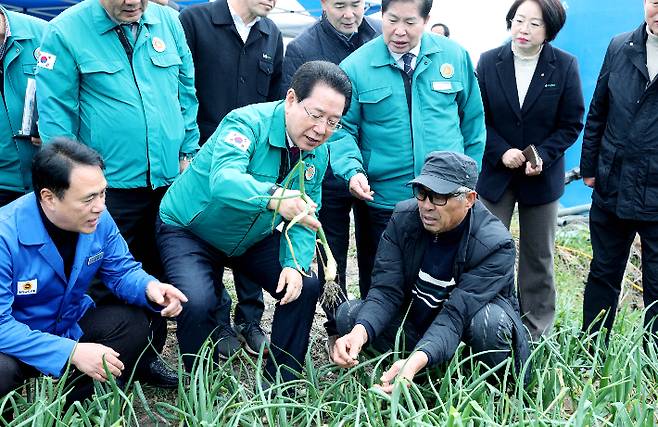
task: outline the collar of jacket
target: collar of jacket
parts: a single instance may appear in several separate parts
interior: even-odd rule
[[[99,34],[104,34],[114,29],[118,24],[111,19],[105,9],[101,4],[99,0],[92,3],[92,11],[93,27],[96,28]],[[160,19],[155,15],[154,8],[147,7],[142,16],[139,22],[141,26],[146,25],[160,24]]]
[[[16,220],[17,234],[20,242],[25,245],[40,245],[44,244],[50,240],[49,236],[41,219],[38,209],[37,203],[39,203],[33,191],[27,195],[26,203],[21,207],[16,210]]]
[[[349,40],[336,29],[328,20],[324,11],[320,20],[320,26],[325,33],[329,36],[348,46],[352,43],[355,38],[359,36],[358,32],[353,35]],[[360,31],[360,27],[359,29],[356,31]]]
[[[643,22],[637,29],[629,34],[623,42],[623,51],[630,61],[640,72],[645,78],[647,82],[650,80],[646,64],[647,60],[646,43],[648,36],[646,28],[646,23]]]
[[[543,47],[539,57],[537,66],[539,69],[540,64],[551,63],[556,62],[556,56],[553,48],[550,42],[546,42]],[[508,41],[500,50],[498,56],[499,62],[510,62],[513,64],[514,59],[514,55],[511,48],[511,41]]]
[[[504,93],[510,106],[520,120],[523,118],[522,113],[528,111],[534,104],[556,67],[554,64],[557,59],[554,49],[550,43],[545,43],[538,59],[535,74],[532,79],[522,107],[519,104],[516,83],[514,59],[514,55],[511,49],[511,41],[502,46],[499,51],[496,66],[499,78],[505,89]]]
[[[423,258],[428,245],[433,235],[425,230],[421,221],[418,207],[416,206],[413,226],[406,232],[409,233],[409,244],[403,252],[413,254],[413,266],[412,271],[416,274],[420,269]],[[466,260],[466,254],[471,230],[473,226],[474,217],[481,211],[482,207],[481,202],[476,201],[469,212],[468,219],[468,223],[464,229],[455,258],[455,263],[453,267],[453,275],[457,281],[462,270]]]
[[[77,279],[80,269],[75,267],[82,264],[85,255],[93,239],[94,233],[85,234],[79,233],[72,271],[68,280],[65,278],[63,262],[61,256],[47,231],[39,213],[37,203],[39,203],[33,191],[27,195],[24,203],[16,209],[16,223],[18,240],[25,246],[40,246],[39,251],[45,260],[64,282],[70,284],[74,283]],[[104,212],[99,220],[99,226],[102,219],[105,213]]]
[[[375,41],[377,48],[373,52],[373,56],[369,64],[374,67],[391,66],[396,67],[396,60],[392,57],[386,44],[384,41],[383,36],[379,36]],[[443,50],[439,45],[436,38],[441,37],[436,34],[434,38],[431,34],[423,33],[421,40],[421,46],[418,58],[416,63],[418,67],[424,57],[428,55],[440,52]]]
[[[4,7],[0,6],[1,11],[0,13],[4,13],[8,23],[7,25],[10,30],[10,34],[7,40],[7,47],[9,47],[11,41],[24,40],[31,39],[35,36],[26,31],[28,29],[22,25],[20,21],[15,21],[11,15]]]
[[[217,0],[212,4],[211,9],[211,20],[214,25],[233,25],[234,23],[233,19],[230,13],[227,0]],[[269,18],[263,17],[260,21],[255,24],[252,28],[258,29],[261,33],[269,35],[271,34],[270,29],[267,25],[262,24]]]

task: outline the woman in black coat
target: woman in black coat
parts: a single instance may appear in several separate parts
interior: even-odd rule
[[[564,151],[576,141],[583,126],[584,106],[576,58],[550,44],[565,23],[566,13],[559,0],[515,0],[507,15],[507,27],[511,34],[511,41],[482,55],[477,70],[486,117],[487,138],[483,164],[477,187],[482,202],[508,227],[516,204],[519,212],[520,234],[519,266],[517,284],[523,320],[535,340],[550,330],[554,319],[556,294],[553,278],[553,253],[558,201],[564,190]]]

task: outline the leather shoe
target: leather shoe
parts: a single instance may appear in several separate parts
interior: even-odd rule
[[[141,380],[146,383],[152,386],[169,389],[174,389],[178,387],[179,380],[177,372],[168,367],[161,359],[156,357],[149,361],[147,368],[147,372],[141,375]]]

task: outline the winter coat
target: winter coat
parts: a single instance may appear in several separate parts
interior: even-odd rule
[[[647,41],[646,24],[642,23],[635,31],[618,35],[611,42],[607,50],[590,107],[585,128],[580,166],[582,177],[596,177],[592,199],[599,207],[615,214],[622,219],[652,221],[658,221],[658,122],[658,84],[655,79],[650,82],[647,66],[646,39]]]
[[[453,275],[456,285],[437,316],[415,347],[427,353],[429,360],[428,366],[448,362],[453,356],[465,331],[475,314],[489,302],[495,302],[503,308],[514,322],[513,344],[518,368],[528,357],[529,349],[525,331],[520,318],[518,302],[515,293],[514,278],[515,247],[512,237],[503,224],[477,200],[471,210],[454,262]],[[412,290],[417,280],[425,252],[432,235],[424,229],[420,218],[417,200],[412,199],[401,202],[397,205],[379,244],[372,276],[372,284],[365,302],[358,315],[356,323],[367,323],[375,335],[368,339],[372,343],[401,310],[405,310],[412,297]]]

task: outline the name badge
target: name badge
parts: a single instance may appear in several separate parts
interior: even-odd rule
[[[89,257],[87,260],[87,264],[88,266],[102,259],[104,254],[104,252],[102,251],[97,254]]]
[[[452,89],[452,84],[451,82],[441,81],[434,81],[436,82],[432,82],[432,89],[438,91],[444,90],[448,90]]]
[[[21,281],[17,282],[17,295],[28,295],[37,293],[37,279],[32,279],[27,281]]]

